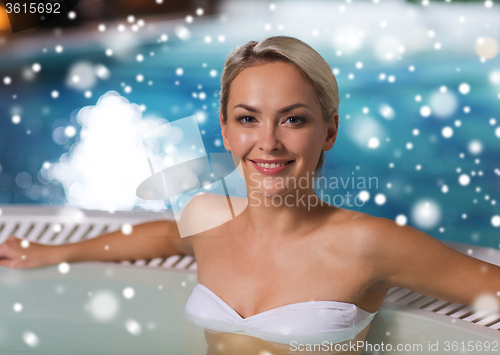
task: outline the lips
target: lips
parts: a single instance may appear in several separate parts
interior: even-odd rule
[[[286,170],[291,165],[294,163],[294,160],[270,160],[256,159],[254,160],[250,160],[256,169],[260,172],[267,175],[271,175],[278,174]]]

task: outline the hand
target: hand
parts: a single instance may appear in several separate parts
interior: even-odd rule
[[[3,244],[0,244],[0,266],[17,269],[34,268],[54,264],[52,254],[54,254],[55,247],[27,241],[14,236],[10,236]]]

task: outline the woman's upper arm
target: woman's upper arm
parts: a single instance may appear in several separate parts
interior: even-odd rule
[[[176,252],[176,254],[187,255],[194,255],[194,251],[192,242],[192,238],[182,238],[178,230],[176,223],[172,220],[172,228],[170,228],[169,235],[171,244]]]
[[[500,291],[500,267],[477,259],[452,249],[431,236],[410,226],[399,226],[394,221],[384,218],[372,218],[370,222],[376,255],[377,267],[382,282],[389,287],[404,287],[428,296],[460,304],[472,305],[481,296],[486,295],[496,298],[497,305],[500,299],[498,292]]]

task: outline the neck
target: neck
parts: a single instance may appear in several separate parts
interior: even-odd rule
[[[313,189],[293,189],[283,194],[268,196],[264,196],[256,191],[250,191],[248,201],[248,205],[245,211],[247,222],[246,224],[250,231],[249,235],[253,238],[286,238],[292,235],[303,234],[317,224],[314,220],[322,217],[324,212],[332,207],[320,199],[316,194]]]

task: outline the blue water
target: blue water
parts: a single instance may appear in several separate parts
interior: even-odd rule
[[[430,199],[438,204],[441,214],[439,222],[424,231],[437,238],[497,248],[500,241],[500,230],[492,226],[491,217],[499,213],[498,202],[500,176],[493,171],[499,166],[499,140],[493,132],[500,123],[490,124],[490,119],[498,116],[499,99],[488,79],[488,73],[499,68],[498,58],[482,64],[474,53],[439,52],[429,50],[388,63],[379,61],[369,50],[362,50],[354,56],[337,56],[330,43],[321,43],[314,46],[330,65],[340,71],[337,77],[341,96],[339,134],[335,147],[327,154],[323,176],[331,178],[375,177],[379,185],[368,188],[370,200],[360,207],[343,205],[372,215],[393,219],[401,213],[408,217],[408,224],[415,225],[411,211],[416,202],[423,198]],[[49,47],[45,53],[40,49],[29,55],[11,55],[8,51],[0,54],[0,81],[6,76],[12,77],[12,85],[0,84],[0,204],[33,204],[62,205],[66,203],[65,192],[59,182],[38,181],[39,172],[44,162],[57,162],[78,140],[78,134],[63,145],[56,144],[52,138],[53,129],[71,124],[79,130],[76,114],[82,107],[95,104],[100,96],[114,89],[131,102],[146,105],[146,113],[173,120],[189,116],[198,111],[206,112],[207,120],[199,123],[207,152],[224,152],[223,146],[216,143],[220,136],[218,110],[219,77],[227,54],[237,45],[246,42],[230,41],[206,46],[201,35],[193,26],[193,39],[186,41],[178,40],[172,32],[167,43],[141,43],[124,60],[106,56],[102,45],[66,46],[62,54]],[[92,98],[86,98],[82,92],[65,87],[64,81],[70,66],[81,59],[105,65],[112,74],[108,80],[99,80],[92,90]],[[420,116],[419,109],[428,103],[429,95],[444,85],[459,99],[457,111],[446,119]],[[384,129],[378,149],[367,149],[355,143],[350,132],[359,129],[368,115]],[[43,68],[32,82],[22,79],[21,71],[36,62]],[[32,180],[31,187],[21,188],[15,182],[20,172],[30,173]],[[385,102],[397,113],[392,120],[384,119],[377,108]],[[360,189],[348,187],[340,190],[328,189],[322,193],[332,196],[346,193],[357,194]],[[483,146],[482,153],[475,155],[469,153],[467,147],[471,140],[479,140]],[[471,184],[464,186],[459,185],[458,178],[463,172],[471,176]],[[468,95],[458,94],[458,86],[466,81],[472,89]],[[449,139],[442,138],[441,131],[444,126],[453,127],[454,135]],[[374,202],[374,196],[383,193],[387,200],[382,206]],[[379,78],[381,73],[396,76],[394,84]],[[21,122],[14,125],[10,118],[20,109]],[[206,99],[194,98],[192,92],[206,92]],[[363,61],[363,70],[357,70],[354,66],[355,61]],[[121,83],[132,86],[132,92],[126,93]],[[143,63],[136,61],[138,52],[145,56]],[[50,97],[53,90],[60,91],[57,100]],[[136,74],[144,75],[144,82],[136,82]],[[441,193],[443,183],[449,187],[449,193]],[[175,74],[178,67],[185,69],[182,76]],[[463,113],[463,106],[470,106],[470,113]],[[406,149],[407,142],[413,143],[413,150]],[[456,120],[462,121],[460,128],[453,125]],[[422,102],[415,101],[416,95],[422,95]],[[412,135],[414,128],[419,130],[419,136]],[[412,64],[417,69],[412,72],[407,69]],[[354,73],[355,79],[349,79],[348,73]],[[216,69],[217,75],[211,76],[210,71]],[[362,113],[366,106],[370,113]]]

